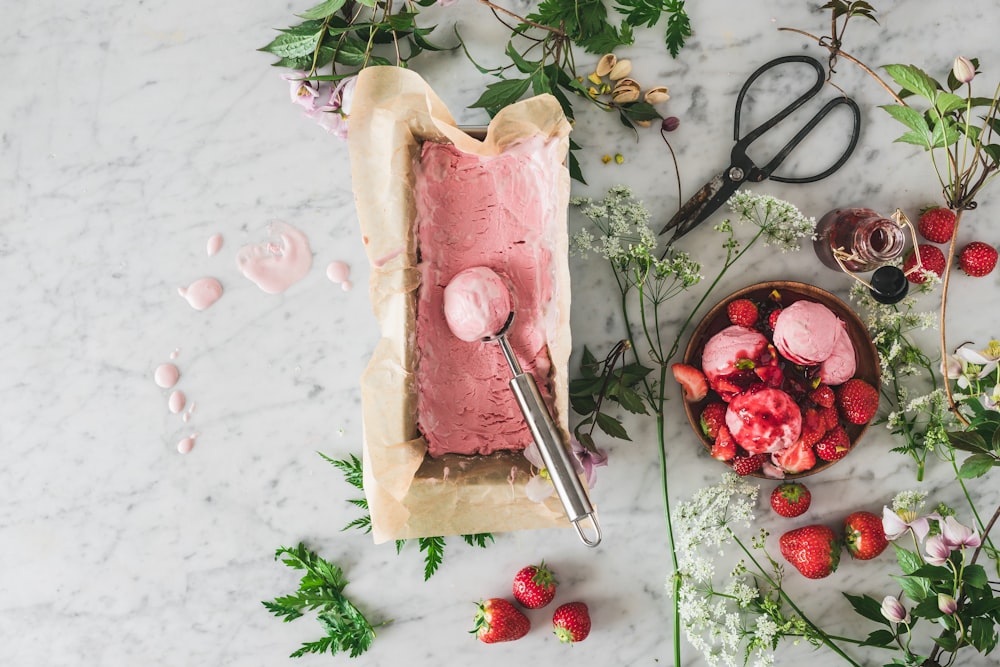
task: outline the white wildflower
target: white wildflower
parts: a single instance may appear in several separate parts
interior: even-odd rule
[[[761,228],[766,245],[775,245],[783,252],[798,250],[800,241],[806,239],[811,240],[815,238],[815,219],[804,215],[794,206],[788,202],[769,195],[758,195],[746,190],[740,190],[729,199],[728,204],[732,211],[740,216],[741,220],[752,222]]]

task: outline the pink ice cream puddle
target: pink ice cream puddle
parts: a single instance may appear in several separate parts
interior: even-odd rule
[[[187,301],[190,306],[196,310],[201,311],[206,309],[215,303],[222,296],[223,290],[221,283],[216,278],[206,277],[195,281],[185,288],[183,287],[178,289],[178,293]]]
[[[792,397],[782,390],[773,388],[765,388],[760,390],[735,396],[729,404],[726,414],[726,424],[737,443],[752,454],[777,452],[792,446],[801,435],[802,417],[800,409]]]
[[[513,309],[513,304],[509,290],[501,277],[487,267],[472,267],[455,275],[444,290],[444,314],[449,327],[456,337],[468,343],[494,337],[503,329]]]
[[[304,277],[312,267],[312,252],[307,238],[303,232],[285,223],[277,222],[270,225],[268,232],[273,238],[257,244],[250,244],[241,248],[237,256],[237,263],[242,274],[253,282],[263,291],[269,294],[277,294],[283,292]]]

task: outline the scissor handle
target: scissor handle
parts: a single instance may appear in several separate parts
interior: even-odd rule
[[[756,167],[746,156],[746,150],[749,145],[800,107],[820,91],[825,81],[825,72],[820,62],[810,56],[800,55],[778,57],[761,66],[749,76],[740,91],[735,105],[734,136],[737,142],[732,151],[733,165],[746,165],[747,180],[760,181],[767,179],[788,183],[808,183],[823,179],[841,167],[854,151],[860,136],[860,109],[853,100],[845,96],[840,96],[830,101],[820,109],[778,153],[764,167]],[[741,110],[745,96],[753,82],[770,69],[789,62],[796,62],[810,65],[816,73],[817,79],[810,88],[768,120],[741,138],[739,131]],[[842,104],[848,105],[853,117],[853,129],[846,149],[836,162],[819,174],[806,177],[791,177],[775,176],[771,174],[790,153],[833,109]]]

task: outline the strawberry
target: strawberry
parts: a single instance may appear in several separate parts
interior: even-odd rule
[[[820,407],[827,408],[834,406],[835,399],[834,392],[828,385],[821,384],[809,393],[809,398]]]
[[[808,407],[802,410],[802,427],[800,439],[806,447],[811,447],[821,440],[825,432],[828,430],[823,415],[817,408],[812,407]]]
[[[706,405],[702,412],[699,420],[702,431],[706,436],[714,440],[717,437],[720,426],[725,425],[725,416],[727,408],[726,404],[721,402],[713,402]]]
[[[687,364],[679,363],[675,363],[670,367],[676,381],[682,385],[685,401],[694,402],[704,399],[708,392],[708,383],[707,379],[702,371],[695,367]]]
[[[510,602],[500,598],[490,598],[477,604],[478,609],[475,619],[475,626],[470,632],[476,636],[482,642],[487,644],[517,640],[526,635],[530,629],[530,620]]]
[[[833,531],[829,527],[817,524],[796,529],[785,533],[779,539],[780,551],[785,560],[795,566],[803,576],[812,579],[824,578],[837,569],[840,560],[841,544]]]
[[[838,387],[835,393],[838,408],[842,416],[848,421],[854,424],[866,424],[875,416],[879,403],[879,395],[878,390],[865,381],[859,378],[852,378]]]
[[[716,459],[724,462],[732,460],[736,455],[736,445],[730,431],[724,423],[718,430],[717,436],[714,444],[711,450],[711,456]]]
[[[759,312],[753,301],[742,297],[731,302],[727,306],[727,314],[732,324],[742,326],[749,328],[753,327],[757,320]]]
[[[775,513],[786,518],[792,518],[800,516],[808,510],[811,502],[811,493],[805,485],[797,482],[786,482],[775,487],[770,496],[770,504]]]
[[[812,469],[816,464],[816,457],[812,448],[800,439],[791,446],[781,451],[772,455],[772,462],[786,473],[796,474]]]
[[[827,431],[828,430],[838,427],[840,425],[838,409],[832,405],[829,407],[821,408],[820,413],[823,418]]]
[[[825,461],[835,461],[840,459],[847,455],[850,450],[850,440],[845,430],[838,426],[827,432],[815,446],[815,452],[818,457]]]
[[[582,602],[571,602],[560,606],[554,612],[552,621],[553,625],[553,631],[561,643],[574,643],[582,641],[589,635],[591,628],[591,621],[587,605]]]
[[[545,565],[544,560],[538,565],[532,565],[522,568],[515,576],[513,583],[513,596],[524,607],[530,609],[542,608],[551,602],[555,595],[556,589],[558,583],[553,574]]]
[[[732,464],[734,471],[741,476],[746,476],[761,469],[767,457],[763,453],[749,456],[737,456],[732,459]]]
[[[935,273],[939,278],[943,275],[946,265],[946,259],[941,250],[935,246],[928,244],[920,244],[916,247],[919,252],[919,263],[917,252],[911,251],[904,260],[903,269],[906,279],[912,283],[924,283],[928,277],[925,272]]]
[[[860,560],[868,560],[876,557],[887,548],[888,542],[885,534],[881,517],[870,512],[860,511],[851,514],[844,520],[845,543],[848,551],[853,558]]]
[[[918,221],[918,230],[925,239],[934,243],[946,243],[950,241],[954,233],[956,222],[956,216],[954,212],[946,208],[940,207],[933,207],[924,210]]]
[[[959,258],[960,265],[963,271],[970,276],[981,277],[991,273],[997,264],[998,252],[993,246],[979,241],[975,241],[968,244],[960,251]]]
[[[772,311],[768,318],[768,324],[769,328],[773,331],[778,317],[782,311],[781,307]]]

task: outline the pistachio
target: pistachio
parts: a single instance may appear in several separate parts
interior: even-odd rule
[[[653,124],[651,120],[636,120],[632,122],[641,127],[649,127]]]
[[[593,86],[588,87],[588,94],[592,97],[597,97],[599,94],[599,90]]]
[[[616,62],[610,71],[608,75],[611,80],[615,81],[626,78],[631,73],[632,67],[631,61],[627,59],[623,59]]]
[[[616,56],[612,53],[608,53],[601,57],[596,67],[595,73],[600,77],[607,76],[613,69],[617,62]]]
[[[592,73],[587,77],[590,82],[596,85],[600,85],[602,82],[601,76],[596,73]]]
[[[616,83],[612,92],[612,100],[616,103],[622,104],[634,102],[638,100],[640,95],[640,87],[634,80],[625,78],[620,80]]]
[[[616,153],[615,157],[614,155],[614,160],[616,164],[623,164],[625,160],[623,155],[619,153]]]
[[[655,104],[666,101],[670,99],[668,88],[665,86],[658,86],[648,89],[643,97],[645,101],[650,104]]]
[[[610,85],[610,84],[605,83],[601,85],[600,92],[602,94],[607,94],[611,93],[612,89]]]
[[[601,159],[604,164],[609,164],[612,160],[612,156],[608,154],[605,154]]]

